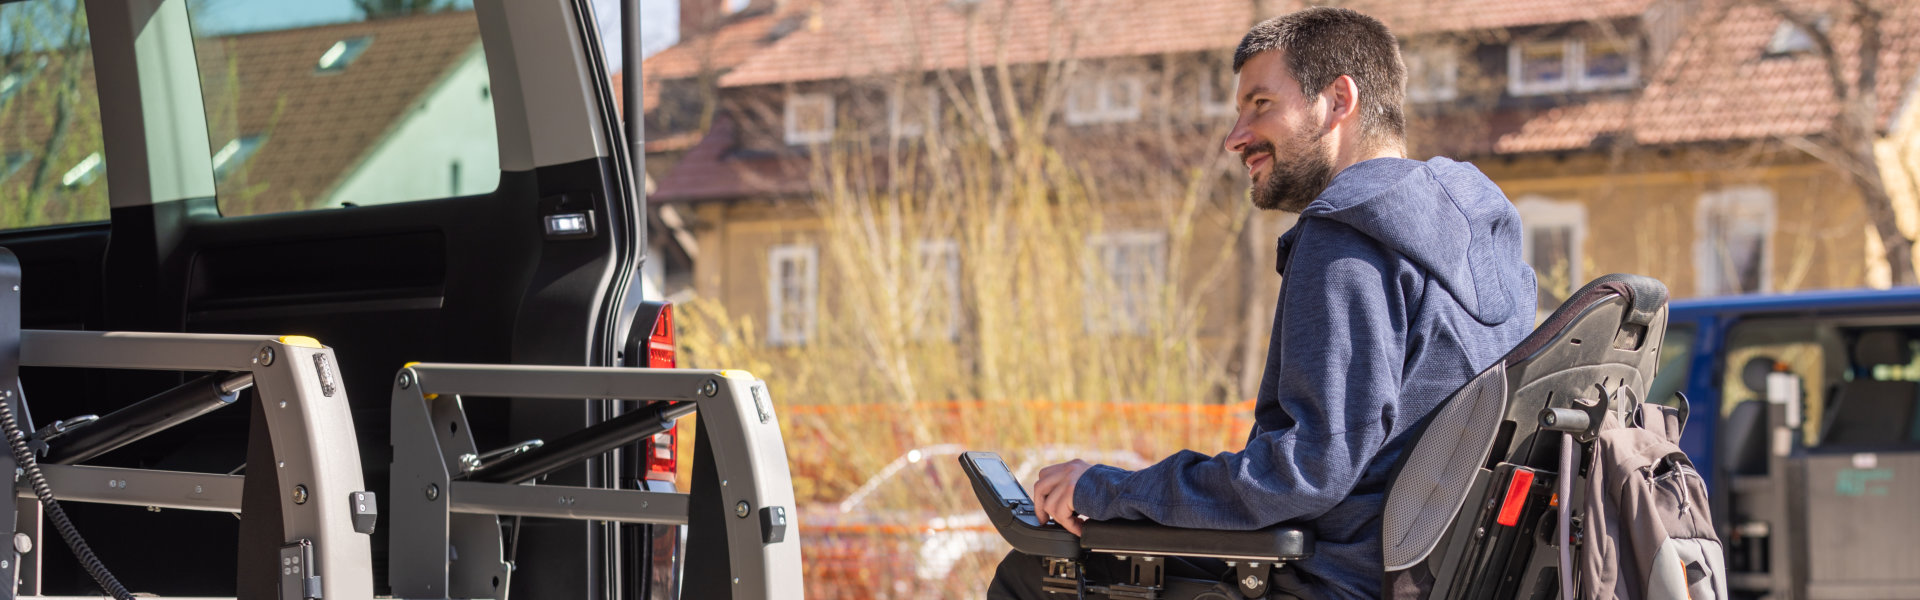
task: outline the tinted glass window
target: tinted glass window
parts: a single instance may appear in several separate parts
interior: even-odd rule
[[[231,216],[386,203],[486,193],[498,187],[499,169],[490,84],[477,24],[469,2],[414,0],[234,0],[190,4],[220,209]]]
[[[32,0],[24,2],[0,4],[0,228],[17,228],[103,220],[107,218],[108,196],[93,58],[82,0]]]
[[[1648,401],[1676,406],[1675,394],[1686,391],[1689,379],[1689,371],[1696,328],[1690,324],[1670,324],[1659,350],[1659,370],[1649,389]]]

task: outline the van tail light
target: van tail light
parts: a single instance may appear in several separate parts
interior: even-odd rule
[[[678,461],[677,422],[664,432],[650,436],[643,447],[645,468],[644,478],[651,481],[676,482]],[[658,303],[658,310],[645,343],[646,368],[676,368],[674,328],[671,303]]]

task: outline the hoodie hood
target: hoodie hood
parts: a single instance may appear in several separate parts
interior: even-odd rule
[[[1516,209],[1495,184],[1472,165],[1438,157],[1424,162],[1397,158],[1379,158],[1354,164],[1336,175],[1327,189],[1301,211],[1301,223],[1310,218],[1323,218],[1346,224],[1397,252],[1425,269],[1475,319],[1488,325],[1503,323],[1516,312],[1514,283],[1533,280],[1529,265],[1512,259],[1521,255],[1521,223]],[[1281,236],[1279,243],[1280,267],[1282,274],[1303,229],[1297,226]]]

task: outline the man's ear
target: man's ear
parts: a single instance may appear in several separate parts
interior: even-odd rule
[[[1352,124],[1357,126],[1359,117],[1359,92],[1357,84],[1351,76],[1343,74],[1339,76],[1322,91],[1321,96],[1327,107],[1325,128],[1330,132],[1336,124],[1348,123],[1350,119]]]

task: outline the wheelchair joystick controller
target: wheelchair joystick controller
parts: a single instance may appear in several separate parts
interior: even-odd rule
[[[1033,501],[1002,460],[993,452],[966,452],[959,457],[962,468],[970,480],[979,502],[1000,535],[1016,549],[1028,555],[1057,558],[1077,558],[1081,555],[1080,538],[1054,522],[1040,523],[1036,518]]]

